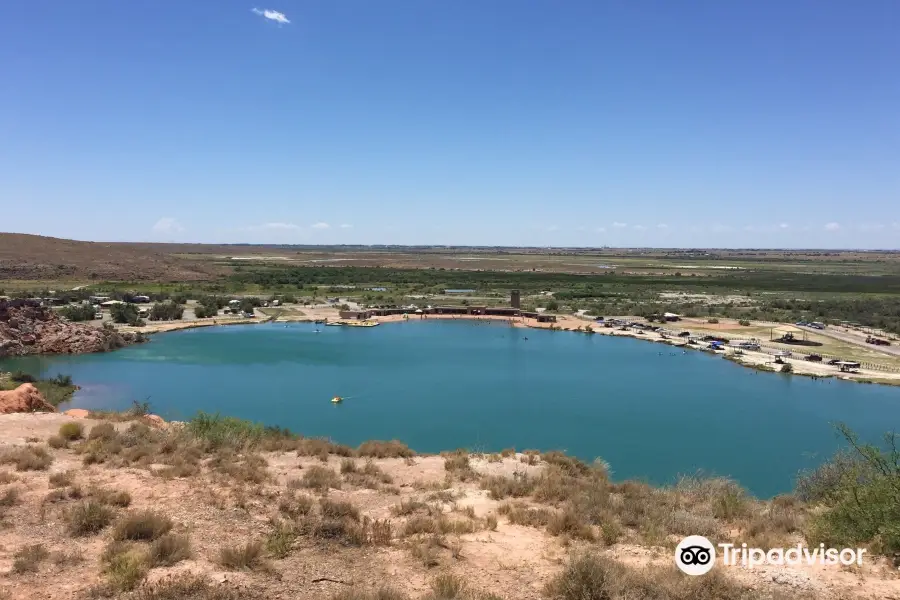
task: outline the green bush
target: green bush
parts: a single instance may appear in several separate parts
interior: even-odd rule
[[[745,319],[741,319],[740,321],[739,319],[739,325],[746,327],[751,325],[751,323],[750,321]]]
[[[92,305],[88,304],[77,304],[63,307],[57,312],[62,316],[70,321],[76,322],[94,320],[96,311]]]
[[[60,437],[66,440],[72,441],[80,439],[83,434],[83,427],[80,423],[74,422],[68,422],[61,425],[58,432]]]
[[[150,312],[149,318],[151,321],[170,320],[179,320],[183,317],[184,306],[168,301],[154,304]]]
[[[849,547],[866,544],[875,552],[890,555],[900,552],[900,449],[898,445],[899,436],[895,433],[886,434],[884,448],[860,443],[857,436],[844,425],[839,425],[838,430],[850,446],[849,450],[843,451],[817,469],[801,476],[797,484],[798,496],[804,500],[821,504],[824,510],[813,515],[807,535],[810,546],[822,543],[834,547]]]
[[[123,303],[110,305],[110,314],[114,322],[119,323],[123,323],[136,326],[143,322],[139,317],[137,309],[134,304]]]

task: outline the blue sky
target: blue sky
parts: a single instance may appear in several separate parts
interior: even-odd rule
[[[900,3],[890,0],[860,2],[671,0],[400,0],[236,1],[7,0],[0,7],[0,230],[95,240],[217,242],[900,248]]]

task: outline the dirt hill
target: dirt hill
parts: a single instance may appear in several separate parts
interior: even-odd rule
[[[14,414],[0,418],[0,598],[36,599],[231,600],[542,600],[819,600],[900,598],[900,578],[882,559],[856,568],[720,567],[698,578],[681,574],[673,565],[674,543],[687,531],[780,545],[795,542],[805,509],[795,504],[740,500],[741,510],[720,515],[716,509],[736,491],[727,482],[708,480],[661,491],[636,482],[610,483],[601,464],[588,466],[557,453],[452,454],[418,457],[400,442],[369,442],[356,449],[241,426],[226,419],[151,427],[144,423],[75,419],[63,414]]]
[[[162,244],[144,244],[87,242],[16,233],[0,233],[0,279],[31,280],[75,280],[158,281],[189,281],[213,279],[223,271],[208,260],[195,261],[171,255],[177,250],[167,248]]]

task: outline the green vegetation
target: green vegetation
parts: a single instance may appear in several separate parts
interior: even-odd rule
[[[170,320],[179,320],[183,317],[184,307],[171,301],[167,301],[154,304],[150,312],[149,318],[151,321]]]
[[[135,326],[143,325],[143,320],[139,318],[138,311],[134,304],[126,303],[122,303],[118,304],[113,304],[110,308],[110,316],[115,323],[121,323]]]
[[[96,311],[92,304],[80,304],[74,305],[65,306],[59,309],[59,314],[69,320],[74,322],[83,321],[89,321],[95,318]]]
[[[0,372],[0,391],[14,389],[23,383],[32,383],[41,393],[46,401],[53,406],[57,406],[70,399],[78,387],[74,385],[70,376],[61,374],[49,379],[39,379],[27,373],[19,371],[7,375]]]
[[[853,547],[863,544],[869,545],[874,552],[892,556],[900,554],[900,449],[898,445],[900,438],[896,433],[886,434],[883,447],[861,443],[856,435],[844,425],[839,425],[838,430],[851,448],[840,453],[814,471],[799,478],[797,486],[799,496],[806,501],[820,505],[825,509],[813,517],[808,536],[811,544],[825,543],[829,547]]]

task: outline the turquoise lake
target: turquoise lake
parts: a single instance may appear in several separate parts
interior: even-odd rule
[[[421,453],[465,447],[477,451],[560,449],[589,461],[600,456],[612,466],[614,479],[637,478],[658,484],[674,482],[679,474],[704,473],[731,476],[759,497],[790,491],[798,471],[818,465],[841,446],[831,423],[846,422],[866,440],[878,441],[884,432],[900,427],[900,388],[756,372],[711,355],[632,339],[513,328],[495,323],[434,320],[387,324],[372,328],[319,327],[307,323],[214,327],[155,335],[148,343],[104,354],[10,359],[0,363],[2,370],[22,369],[40,375],[70,374],[81,387],[69,407],[125,409],[134,401],[150,400],[153,411],[168,419],[186,419],[197,411],[217,412],[288,428],[307,436],[323,436],[351,446],[369,439],[400,439]],[[347,398],[342,405],[329,402],[335,394]]]

